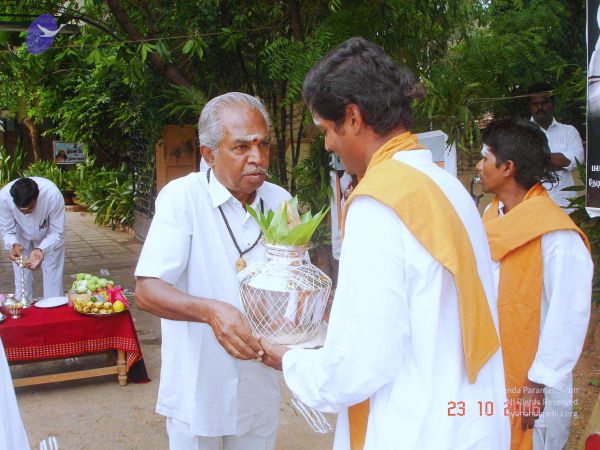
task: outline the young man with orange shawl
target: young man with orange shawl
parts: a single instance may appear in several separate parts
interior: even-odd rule
[[[303,96],[325,138],[325,148],[338,154],[348,172],[363,177],[344,207],[345,226],[340,261],[339,278],[325,345],[319,350],[289,349],[260,340],[265,352],[264,362],[283,371],[286,383],[296,397],[315,409],[338,413],[334,450],[362,449],[369,450],[461,450],[472,449],[501,450],[508,449],[508,422],[502,413],[505,397],[502,359],[496,327],[496,306],[490,257],[482,222],[470,197],[458,180],[433,163],[431,152],[423,148],[408,128],[411,118],[411,103],[417,91],[413,74],[393,61],[380,47],[361,38],[352,38],[335,48],[307,74]]]
[[[483,132],[482,160],[477,165],[484,191],[495,194],[495,198],[483,215],[494,265],[495,282],[499,285],[498,302],[499,322],[511,419],[511,450],[561,450],[568,439],[572,410],[572,371],[581,352],[590,316],[592,265],[587,238],[572,221],[551,199],[541,183],[556,181],[545,135],[533,124],[525,120],[501,119],[490,123]]]

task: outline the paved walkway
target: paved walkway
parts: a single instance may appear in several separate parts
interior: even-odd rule
[[[121,388],[113,376],[21,388],[17,389],[17,398],[32,447],[37,449],[39,440],[50,435],[58,436],[61,450],[124,450],[128,449],[159,450],[168,448],[163,417],[154,413],[160,370],[160,320],[136,309],[134,303],[132,310],[146,365],[152,382],[147,384],[132,384]],[[72,283],[71,273],[83,272],[98,273],[101,268],[108,268],[112,277],[126,287],[134,288],[133,273],[142,245],[127,233],[96,226],[87,213],[67,212],[65,276],[65,288]],[[282,386],[281,422],[277,446],[277,450],[323,450],[331,448],[333,434],[319,435],[312,432],[291,405],[287,389]],[[68,367],[65,361],[28,364],[10,368],[18,376],[33,375],[67,369],[86,368],[98,363],[99,356],[79,358]],[[5,251],[0,257],[0,292],[7,293],[14,290],[12,268]],[[34,295],[41,296],[41,273],[34,275]]]

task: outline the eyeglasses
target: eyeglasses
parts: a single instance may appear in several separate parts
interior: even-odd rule
[[[29,214],[34,210],[36,205],[36,201],[35,200],[25,207],[21,207],[17,206],[17,208],[21,213],[25,214]]]

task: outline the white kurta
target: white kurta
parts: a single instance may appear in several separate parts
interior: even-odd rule
[[[585,164],[582,140],[576,128],[570,125],[559,123],[554,119],[547,130],[541,127],[540,128],[545,134],[548,140],[549,148],[552,153],[561,153],[571,162],[568,166],[556,171],[559,178],[558,184],[553,185],[546,182],[544,185],[553,201],[560,207],[565,208],[569,205],[569,199],[579,194],[576,192],[562,190],[574,185],[573,172],[577,167],[576,161]],[[570,213],[573,209],[566,209],[566,213]]]
[[[6,249],[11,249],[12,245],[17,243],[23,246],[25,255],[29,255],[34,248],[39,248],[43,251],[44,259],[42,263],[43,283],[43,294],[45,298],[64,295],[63,283],[64,253],[65,211],[64,199],[59,189],[49,180],[39,177],[30,177],[38,184],[39,194],[35,209],[29,214],[24,214],[20,212],[14,203],[10,191],[14,181],[8,184],[0,190],[0,233]],[[13,264],[15,279],[15,296],[20,299],[20,270],[17,265]],[[32,291],[32,274],[30,270],[25,270],[26,291],[31,295]]]
[[[339,413],[334,450],[349,450],[349,431],[346,407],[370,398],[371,407],[364,450],[413,450],[509,449],[509,423],[503,412],[506,397],[501,351],[497,352],[480,372],[475,384],[469,384],[464,361],[456,289],[452,275],[429,254],[392,210],[369,197],[357,197],[349,208],[341,254],[339,279],[325,345],[319,350],[290,350],[283,358],[284,379],[295,396],[315,409]],[[398,152],[394,158],[412,166],[431,177],[446,194],[460,216],[472,242],[480,276],[489,301],[491,313],[497,323],[496,296],[494,289],[490,255],[483,225],[471,197],[457,179],[433,163],[429,150]],[[485,416],[485,402],[493,403],[493,413]],[[480,416],[479,401],[484,412]]]
[[[29,445],[27,435],[22,421],[17,402],[10,372],[1,339],[0,340],[0,450],[29,450]]]
[[[260,232],[259,227],[243,207],[216,178],[212,172],[208,186],[205,172],[194,173],[171,182],[161,190],[156,202],[156,211],[134,275],[159,278],[187,294],[224,301],[240,308],[239,292],[234,265],[239,256],[218,209],[220,204],[243,251],[254,243]],[[264,432],[270,434],[277,428],[280,396],[276,372],[255,361],[241,361],[229,356],[216,339],[210,326],[202,323],[162,319],[162,354],[161,377],[156,412],[190,424],[190,432],[199,436],[240,435],[269,423],[273,425]],[[265,211],[277,208],[282,200],[291,198],[288,192],[276,185],[266,182],[258,190],[254,208],[259,208],[259,199],[263,199]],[[264,257],[263,247],[258,245],[243,257],[248,263]]]
[[[540,324],[541,331],[536,355],[528,374],[530,380],[548,387],[545,393],[545,411],[535,423],[534,436],[534,450],[549,450],[562,449],[568,439],[572,414],[572,371],[581,353],[587,330],[590,316],[593,264],[589,253],[580,237],[575,231],[561,230],[542,235],[543,285]],[[494,262],[494,274],[496,286],[499,282],[500,263]],[[503,206],[500,202],[500,215]]]

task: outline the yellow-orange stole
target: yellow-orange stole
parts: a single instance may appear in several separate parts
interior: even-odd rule
[[[464,355],[469,382],[474,383],[479,371],[499,348],[499,341],[482,283],[478,275],[476,260],[469,237],[454,208],[438,185],[420,171],[404,163],[391,159],[396,152],[423,149],[416,137],[410,133],[406,132],[388,141],[373,155],[365,174],[344,207],[344,220],[352,200],[360,196],[369,196],[394,210],[398,216],[416,238],[437,261],[453,275],[457,289]],[[363,402],[348,408],[351,450],[361,450],[364,446],[369,410],[369,398]]]
[[[537,352],[540,330],[541,301],[543,285],[543,272],[541,238],[544,234],[558,230],[572,230],[578,232],[589,250],[589,243],[587,237],[573,222],[568,215],[551,200],[543,186],[538,183],[529,190],[522,202],[513,208],[505,215],[499,217],[499,200],[495,198],[484,214],[483,218],[493,259],[500,263],[500,271],[498,301],[499,329],[502,346],[507,394],[510,411],[518,411],[517,403],[527,379],[527,375]],[[531,450],[533,429],[523,430],[521,424],[521,415],[511,413],[511,450]]]

